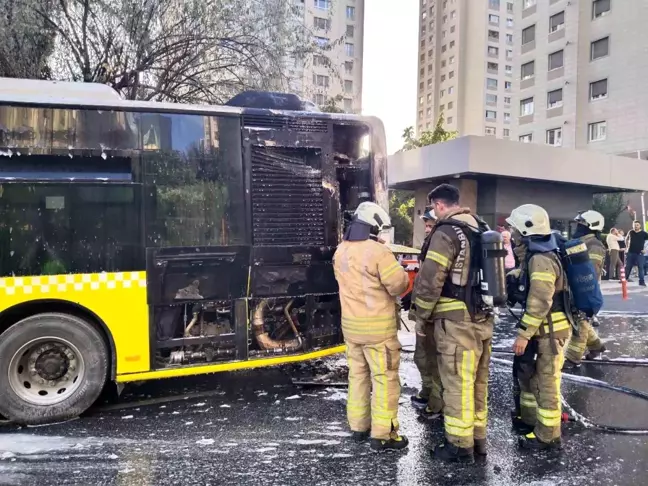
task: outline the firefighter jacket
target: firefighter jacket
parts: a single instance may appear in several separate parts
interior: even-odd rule
[[[602,242],[593,234],[589,234],[579,238],[587,247],[590,259],[594,265],[598,280],[600,281],[602,276],[606,255],[606,249]]]
[[[550,335],[549,320],[553,327],[554,338],[567,338],[570,333],[571,325],[565,312],[565,307],[563,299],[565,293],[568,289],[568,284],[558,255],[553,252],[533,254],[528,261],[528,266],[526,270],[528,281],[528,291],[524,313],[521,319],[518,336],[528,339],[538,336]],[[524,263],[521,271],[525,272]]]
[[[470,243],[465,233],[457,226],[446,224],[440,224],[434,228],[430,238],[429,245],[425,259],[421,262],[419,271],[415,280],[413,292],[413,300],[415,307],[415,315],[418,320],[429,321],[444,318],[457,322],[470,321],[471,317],[464,301],[442,296],[443,289],[447,281],[457,286],[465,287],[469,283],[471,257],[470,252]],[[478,230],[478,222],[470,213],[469,209],[463,208],[450,211],[438,221],[455,220],[466,224]]]
[[[378,344],[396,335],[398,330],[397,321],[396,298],[407,289],[409,282],[407,274],[388,247],[378,242],[369,239],[364,241],[344,241],[338,246],[333,259],[335,275],[338,283],[342,314],[342,328],[345,340],[358,344]]]

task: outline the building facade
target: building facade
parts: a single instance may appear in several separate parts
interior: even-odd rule
[[[364,39],[364,0],[295,0],[306,28],[313,33],[314,41],[319,48],[316,54],[307,58],[294,61],[293,71],[295,80],[292,87],[293,91],[310,100],[320,107],[326,104],[330,98],[340,97],[337,107],[349,113],[360,113],[362,106],[362,83]]]
[[[444,114],[446,129],[458,131],[460,135],[488,135],[507,139],[512,123],[512,84],[513,78],[514,14],[518,0],[420,0],[419,23],[419,53],[417,87],[417,133],[433,128],[440,114]]]
[[[648,56],[645,51],[648,44],[648,2],[628,0],[519,0],[520,8],[515,12],[514,85],[515,122],[511,135],[514,140],[552,145],[648,159],[648,91],[645,87],[648,76]]]

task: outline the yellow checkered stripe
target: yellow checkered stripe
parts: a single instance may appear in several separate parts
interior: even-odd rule
[[[450,267],[451,262],[448,258],[441,254],[437,252],[432,250],[428,250],[428,252],[426,256],[426,259],[434,261],[440,265],[444,267]]]
[[[541,281],[553,283],[556,281],[556,275],[552,273],[548,272],[533,272],[530,276],[530,280],[533,281]]]
[[[554,332],[569,329],[571,326],[565,313],[563,312],[552,312],[551,316],[553,324],[553,328]],[[545,318],[544,320],[534,317],[529,314],[525,313],[520,321],[527,326],[534,328],[538,327],[544,323],[543,330],[545,333],[549,333],[548,320]]]
[[[605,258],[605,256],[603,255],[595,254],[593,253],[589,255],[591,260],[594,260],[600,262],[604,262]]]
[[[401,268],[401,264],[395,261],[394,263],[390,265],[381,273],[380,277],[384,280],[388,278]]]
[[[107,290],[127,288],[146,288],[146,271],[137,272],[96,273],[90,274],[75,274],[0,278],[0,296],[60,293],[65,292],[79,292],[99,290]]]

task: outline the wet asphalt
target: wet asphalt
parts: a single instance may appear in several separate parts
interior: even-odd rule
[[[345,388],[302,388],[292,385],[292,377],[306,377],[331,371],[344,371],[344,358],[338,356],[303,365],[153,382],[128,387],[118,403],[94,410],[82,418],[62,424],[30,428],[0,425],[0,485],[112,485],[129,486],[152,485],[416,485],[645,485],[648,481],[648,435],[633,436],[603,433],[572,422],[563,426],[564,451],[536,456],[520,452],[510,427],[511,385],[510,367],[494,363],[491,368],[489,440],[489,458],[470,466],[441,464],[430,458],[429,449],[443,438],[440,422],[420,422],[408,399],[421,383],[410,353],[404,353],[401,369],[403,388],[399,420],[411,443],[406,453],[372,453],[367,445],[351,442],[345,420]],[[623,301],[616,285],[605,285],[606,307],[601,314],[599,331],[608,348],[607,359],[648,357],[648,293],[632,286],[629,300]],[[609,426],[648,429],[648,401],[617,393],[564,382],[563,393],[568,402],[591,421]],[[585,365],[577,374],[648,392],[648,368]],[[510,348],[514,334],[513,318],[503,315],[496,329],[494,348]],[[411,348],[414,336],[404,331],[401,337],[406,350]]]

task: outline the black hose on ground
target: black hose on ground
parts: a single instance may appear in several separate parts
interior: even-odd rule
[[[605,366],[608,365],[624,366],[629,367],[648,367],[648,359],[639,359],[625,360],[621,358],[617,358],[613,359],[603,359],[591,360],[583,359],[582,363],[586,364],[601,365]],[[510,349],[493,347],[491,351],[494,354],[499,354],[507,356],[513,356],[514,354]]]
[[[614,385],[596,379],[563,373],[561,378],[565,381],[581,384],[587,386],[623,393],[638,398],[648,401],[648,393],[622,386]],[[573,409],[561,394],[561,400],[566,409],[568,409],[573,418],[587,428],[598,430],[602,432],[629,435],[648,435],[648,429],[628,428],[604,425],[595,423],[580,414]],[[490,358],[493,363],[501,365],[512,366],[513,362],[499,358]]]

